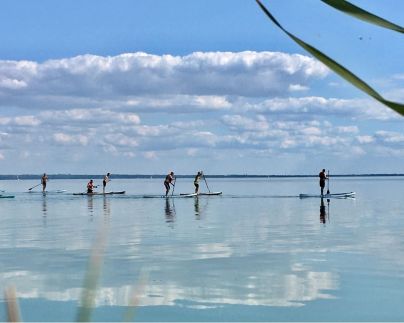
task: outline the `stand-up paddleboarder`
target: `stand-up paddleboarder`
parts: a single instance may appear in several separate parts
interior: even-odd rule
[[[110,180],[110,175],[112,174],[108,173],[104,176],[103,181],[103,193],[105,193],[105,189],[107,184]]]
[[[321,190],[321,196],[323,196],[324,195],[325,181],[328,179],[326,173],[325,169],[323,169],[319,174],[319,183]]]
[[[165,177],[164,184],[164,185],[166,189],[166,194],[165,194],[167,197],[169,190],[170,192],[170,184],[174,186],[173,182],[175,178],[174,177],[174,172],[172,171]]]
[[[48,179],[48,177],[45,172],[41,178],[42,190],[44,192],[45,192]]]
[[[194,183],[195,189],[195,193],[198,193],[199,189],[199,181],[202,177],[203,176],[203,172],[202,171],[198,171],[197,175],[195,176]]]

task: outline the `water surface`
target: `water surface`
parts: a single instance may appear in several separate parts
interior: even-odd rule
[[[55,180],[48,183],[49,190],[66,189],[66,194],[26,193],[27,188],[34,186],[36,181],[0,181],[0,188],[15,195],[15,199],[1,199],[0,236],[0,281],[3,288],[12,285],[16,287],[23,319],[27,321],[75,321],[89,257],[97,235],[101,231],[106,239],[102,270],[95,300],[94,321],[122,321],[130,317],[138,321],[398,321],[404,320],[404,310],[400,302],[404,297],[404,210],[403,206],[404,178],[338,178],[331,181],[331,192],[357,191],[357,199],[333,199],[329,202],[318,199],[298,199],[298,193],[318,193],[318,181],[312,178],[286,179],[207,179],[211,191],[223,191],[223,196],[193,198],[143,199],[142,194],[163,194],[161,179],[113,179],[107,189],[117,191],[126,190],[126,196],[72,196],[72,192],[84,191],[86,182],[82,180]],[[179,179],[174,193],[188,193],[193,191],[192,179]],[[5,306],[0,306],[0,319],[6,320]],[[134,296],[136,307],[133,317],[129,309]]]

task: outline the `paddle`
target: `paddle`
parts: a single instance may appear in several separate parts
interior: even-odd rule
[[[29,191],[38,186],[42,184],[43,183],[40,183],[28,189]]]
[[[330,194],[329,185],[329,171],[328,169],[327,180],[327,194]]]
[[[172,193],[171,196],[173,196],[175,188],[175,184],[176,180],[175,178],[174,183],[172,183],[173,187]]]
[[[210,194],[211,192],[208,185],[204,174],[203,173],[203,177],[206,185],[209,192]]]

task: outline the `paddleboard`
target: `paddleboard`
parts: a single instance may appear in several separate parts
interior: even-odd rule
[[[198,195],[205,196],[209,196],[222,195],[222,192],[206,192],[208,193],[204,192],[206,193],[198,193]]]
[[[180,198],[193,197],[198,195],[195,193],[191,193],[189,194],[183,194],[177,195],[179,194],[174,195],[170,195],[170,194],[166,196],[167,195],[144,195],[141,197],[146,198]]]
[[[345,198],[354,197],[356,193],[354,192],[346,192],[344,193],[335,193],[320,195],[322,194],[301,194],[300,193],[299,198]]]
[[[85,193],[73,193],[73,195],[85,195],[89,196],[100,195],[110,195],[121,194],[125,194],[125,191],[119,191],[115,192],[107,192],[103,193],[101,192]]]
[[[27,193],[36,194],[41,194],[46,193],[46,194],[50,193],[54,194],[63,193],[67,192],[67,190],[48,190],[44,192],[42,191],[27,191]]]
[[[12,195],[0,195],[0,198],[13,198],[16,196]]]
[[[220,195],[223,193],[221,192],[202,192],[200,193],[180,193],[181,196],[209,196]]]

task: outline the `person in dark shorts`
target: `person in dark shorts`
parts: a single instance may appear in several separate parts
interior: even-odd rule
[[[43,192],[45,192],[48,179],[48,176],[46,174],[45,172],[41,178],[41,182],[43,190]]]
[[[194,183],[195,189],[195,193],[198,193],[199,189],[199,181],[203,175],[203,172],[202,171],[198,171],[197,175],[195,176]]]
[[[319,183],[321,190],[321,194],[323,197],[324,193],[325,181],[328,179],[326,175],[326,172],[324,168],[319,174]]]
[[[103,181],[103,193],[105,193],[106,184],[110,181],[110,173],[106,173],[108,174],[104,176]]]
[[[167,197],[169,190],[170,192],[170,184],[174,186],[174,184],[172,183],[174,180],[174,172],[170,172],[165,178],[164,183],[164,185],[166,189],[166,194],[165,194]]]

